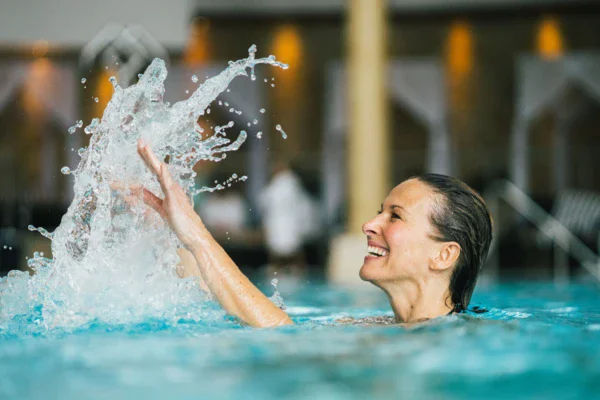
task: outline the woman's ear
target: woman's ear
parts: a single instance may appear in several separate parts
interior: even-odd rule
[[[461,252],[461,248],[459,244],[455,242],[445,242],[440,244],[439,253],[432,259],[430,267],[435,270],[440,271],[447,270],[455,265],[459,257]]]

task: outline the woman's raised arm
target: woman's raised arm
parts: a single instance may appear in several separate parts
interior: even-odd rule
[[[146,189],[142,189],[144,202],[150,206],[166,220],[182,242],[195,258],[204,282],[214,296],[226,311],[236,316],[249,325],[255,327],[271,327],[289,324],[293,323],[287,314],[270,301],[240,270],[230,257],[216,241],[205,227],[200,218],[194,210],[182,188],[174,181],[168,169],[166,164],[160,162],[149,147],[140,141],[138,145],[138,151],[152,172],[156,174],[165,197],[161,199]]]

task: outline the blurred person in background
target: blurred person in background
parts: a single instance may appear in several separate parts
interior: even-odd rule
[[[298,175],[283,160],[278,160],[275,165],[273,177],[262,193],[260,201],[265,242],[269,255],[269,265],[267,269],[267,274],[283,272],[297,277],[305,275],[306,265],[306,256],[304,252],[304,244],[318,233],[319,225],[318,208],[314,201],[304,188]]]
[[[363,225],[363,232],[366,236],[367,252],[359,276],[383,290],[388,297],[396,323],[414,323],[466,310],[468,306],[481,268],[489,250],[492,238],[492,219],[484,201],[478,193],[458,179],[438,174],[422,174],[404,181],[393,189],[384,200],[377,216]],[[160,162],[149,147],[140,141],[138,150],[150,169],[156,174],[165,197],[161,199],[143,188],[143,200],[167,221],[187,250],[181,250],[186,256],[182,257],[183,268],[191,275],[199,276],[201,287],[208,289],[225,310],[252,327],[272,327],[293,323],[289,316],[266,297],[241,271],[210,233],[191,205],[184,191],[173,179],[166,164]],[[293,198],[287,205],[289,214],[297,213]]]

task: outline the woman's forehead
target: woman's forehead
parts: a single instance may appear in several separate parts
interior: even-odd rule
[[[420,210],[425,212],[429,211],[431,201],[432,201],[433,194],[430,188],[425,184],[416,179],[410,179],[396,186],[389,194],[385,200],[384,205],[385,207],[389,207],[393,205],[397,205],[409,211],[416,211]]]

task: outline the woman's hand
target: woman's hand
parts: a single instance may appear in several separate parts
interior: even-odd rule
[[[162,218],[168,222],[183,244],[187,247],[191,246],[194,241],[205,228],[200,218],[193,209],[188,197],[180,185],[175,182],[165,163],[160,162],[149,146],[140,140],[138,142],[138,152],[150,169],[157,177],[165,197],[161,199],[143,187],[143,201],[157,212]]]
[[[143,201],[159,213],[170,225],[181,241],[189,250],[195,259],[202,278],[206,286],[224,308],[228,312],[238,317],[247,324],[256,327],[274,327],[293,323],[287,314],[280,309],[249,281],[229,256],[207,231],[199,217],[194,211],[183,189],[174,181],[165,164],[160,162],[148,146],[140,141],[138,145],[138,151],[148,166],[157,176],[163,192],[165,196],[162,200],[147,190],[143,189]]]

